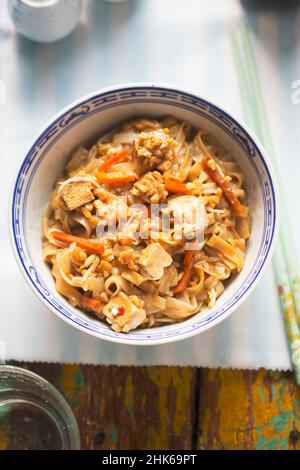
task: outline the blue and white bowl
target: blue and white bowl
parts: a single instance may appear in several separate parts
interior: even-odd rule
[[[80,99],[64,109],[47,125],[31,146],[18,173],[12,197],[10,223],[12,243],[17,260],[25,278],[37,296],[52,312],[71,325],[93,336],[115,342],[137,345],[152,345],[180,340],[202,332],[221,322],[240,306],[256,286],[270,258],[278,228],[278,200],[273,171],[262,147],[255,136],[237,119],[220,107],[208,100],[183,90],[171,87],[148,84],[129,84],[98,91]],[[120,122],[138,116],[151,116],[156,117],[171,113],[179,118],[189,120],[194,126],[204,128],[213,134],[234,156],[245,176],[245,185],[248,195],[252,219],[252,233],[248,243],[245,264],[242,271],[229,285],[222,296],[218,300],[214,308],[199,313],[184,322],[167,326],[136,330],[126,334],[113,332],[107,324],[91,317],[78,309],[74,308],[56,291],[54,281],[42,255],[41,228],[42,213],[49,199],[50,192],[57,177],[61,175],[71,151],[81,144],[90,143],[99,136],[115,126]]]

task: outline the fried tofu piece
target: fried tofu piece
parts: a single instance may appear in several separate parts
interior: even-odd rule
[[[66,205],[69,210],[74,210],[94,200],[94,196],[89,186],[85,183],[70,183],[64,188],[61,195]]]
[[[144,304],[143,300],[139,298],[135,295],[128,295],[122,291],[111,299],[107,305],[103,309],[103,313],[105,316],[108,323],[111,324],[112,329],[117,332],[128,332],[131,330],[136,328],[144,322],[146,318],[146,313],[144,308]]]
[[[138,261],[141,267],[143,272],[149,279],[153,280],[157,280],[161,279],[164,273],[164,268],[170,266],[172,262],[172,258],[166,251],[159,243],[152,243],[143,250],[141,255]]]

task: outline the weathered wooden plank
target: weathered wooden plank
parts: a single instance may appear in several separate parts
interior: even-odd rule
[[[64,365],[28,363],[23,365],[45,377],[61,391],[71,405],[79,424],[83,449],[188,449],[192,448],[193,426],[194,398],[193,394],[196,374],[196,370],[191,368],[167,367],[119,367]]]
[[[198,447],[204,449],[300,449],[300,389],[295,386],[292,373],[280,372],[269,372],[262,369],[258,371],[212,370],[204,369],[201,375],[201,399],[199,411],[197,438]]]
[[[123,367],[87,366],[31,363],[22,365],[40,374],[51,382],[65,395],[77,418],[81,432],[82,448],[91,449],[176,449],[190,449],[194,441],[195,447],[206,449],[300,449],[300,391],[295,386],[292,373],[259,371],[213,370],[172,367]],[[1,448],[6,447],[2,435]]]

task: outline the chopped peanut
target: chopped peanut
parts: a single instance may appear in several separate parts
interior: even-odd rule
[[[174,159],[174,150],[177,144],[173,138],[169,136],[169,131],[166,129],[159,129],[149,132],[141,132],[134,142],[134,151],[133,155],[135,168],[138,174],[142,174],[144,172],[153,168],[156,168],[161,171],[165,171],[171,166]]]
[[[146,201],[154,204],[164,200],[166,200],[168,193],[165,187],[162,175],[157,171],[152,172],[147,172],[139,181],[135,183],[132,190],[132,194],[140,197]]]

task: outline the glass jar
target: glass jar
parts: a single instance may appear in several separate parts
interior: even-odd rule
[[[0,450],[15,450],[19,449],[46,450],[62,449],[60,450],[80,449],[80,437],[77,423],[70,407],[62,395],[48,382],[33,372],[17,367],[5,365],[0,365]]]

